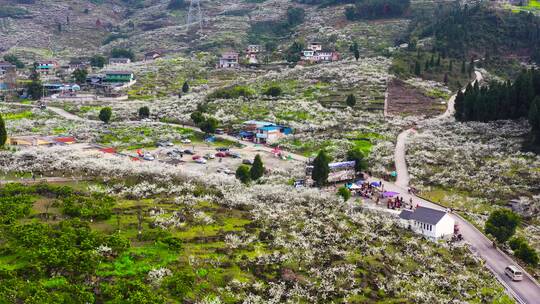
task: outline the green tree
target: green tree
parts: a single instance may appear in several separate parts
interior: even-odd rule
[[[485,228],[484,229],[486,233],[492,235],[499,243],[503,244],[514,235],[516,229],[520,222],[519,216],[511,211],[506,209],[496,210],[497,211],[492,212],[485,224]]]
[[[351,196],[351,191],[347,188],[343,186],[338,189],[338,196],[341,196],[345,202],[349,200],[350,199],[352,195]]]
[[[112,109],[109,107],[105,107],[101,109],[99,113],[99,119],[105,123],[106,124],[108,124],[112,116]]]
[[[316,186],[320,187],[324,186],[327,182],[330,170],[329,167],[330,158],[329,158],[324,150],[321,150],[315,159],[314,158],[313,165],[312,178]]]
[[[7,140],[7,132],[6,128],[5,123],[0,113],[0,147],[3,147],[5,144]]]
[[[537,96],[531,103],[529,110],[528,117],[529,123],[531,127],[533,139],[533,142],[540,143],[540,96]]]
[[[202,131],[206,133],[215,133],[216,130],[219,124],[218,120],[216,118],[210,117],[200,123],[199,126]]]
[[[188,93],[190,88],[188,83],[186,80],[183,84],[182,88],[182,92],[184,93]]]
[[[12,54],[7,54],[3,56],[3,58],[4,60],[14,65],[19,69],[24,68],[25,65],[24,64],[16,55]]]
[[[451,72],[453,71],[453,60],[450,60],[448,68],[448,71]]]
[[[296,62],[300,61],[301,57],[300,54],[304,48],[304,44],[300,41],[296,41],[287,49],[285,57],[288,62]]]
[[[537,252],[532,248],[531,248],[529,244],[525,242],[522,242],[519,246],[514,252],[515,256],[522,260],[528,264],[535,266],[539,263],[539,258]]]
[[[250,170],[249,166],[245,165],[240,165],[237,169],[235,175],[238,180],[245,184],[249,183],[250,179]]]
[[[29,97],[34,100],[39,100],[42,96],[44,94],[43,89],[42,82],[41,82],[39,73],[37,71],[36,64],[34,64],[34,66],[29,77],[30,81],[26,86],[27,92]]]
[[[128,58],[132,61],[134,61],[135,57],[134,53],[132,50],[128,49],[118,48],[114,48],[111,52],[111,58]]]
[[[205,120],[205,118],[202,112],[198,111],[194,111],[190,116],[195,125],[199,125],[201,123]]]
[[[144,106],[140,108],[139,107],[138,114],[139,118],[148,118],[150,115],[150,110],[148,106]]]
[[[264,175],[264,168],[262,160],[259,154],[257,154],[254,159],[253,165],[251,167],[250,172],[250,176],[252,180],[257,180]]]
[[[287,10],[287,21],[290,26],[294,26],[300,24],[304,21],[305,16],[305,12],[303,8],[291,7],[290,6]]]
[[[76,69],[72,74],[73,78],[74,78],[76,83],[81,84],[85,83],[86,82],[86,78],[88,74],[88,72],[84,69]]]
[[[360,53],[358,49],[354,50],[354,56],[356,61],[358,61],[360,57]]]
[[[420,76],[421,74],[421,67],[419,61],[417,61],[419,60],[415,61],[414,73],[416,76]]]
[[[94,67],[98,67],[100,68],[104,67],[105,63],[106,63],[106,59],[104,56],[100,55],[95,55],[91,57],[90,61],[90,65]]]
[[[347,160],[350,161],[355,161],[355,170],[356,172],[360,172],[367,169],[368,166],[363,153],[358,149],[352,149],[347,152]]]
[[[463,74],[465,74],[466,70],[466,64],[465,60],[462,61],[461,72]]]
[[[178,10],[182,9],[186,7],[186,4],[185,0],[170,0],[168,5],[167,8],[171,10]]]
[[[353,108],[356,104],[356,98],[353,94],[349,94],[346,99],[346,103],[349,107]]]
[[[454,103],[455,111],[455,116],[456,120],[460,121],[464,120],[465,104],[464,106],[465,99],[464,92],[460,89],[459,89],[456,95]]]

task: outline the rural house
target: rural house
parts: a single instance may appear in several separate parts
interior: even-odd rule
[[[127,58],[110,58],[109,61],[109,65],[120,65],[127,64],[131,63],[131,59]]]
[[[105,82],[113,83],[117,83],[130,82],[134,80],[134,73],[130,71],[108,71],[106,72],[105,73]]]
[[[407,227],[418,233],[422,234],[428,238],[436,240],[453,235],[454,231],[455,221],[446,211],[423,207],[417,207],[414,211],[405,209],[399,214],[399,217]]]
[[[57,61],[50,60],[48,61],[41,61],[37,63],[36,69],[40,74],[45,75],[53,75],[59,67],[59,65]]]
[[[243,123],[243,133],[244,137],[254,137],[254,142],[264,144],[269,143],[273,143],[286,136],[292,134],[292,129],[289,127],[278,125],[270,122],[262,121],[251,120]],[[248,133],[253,134],[253,136],[248,136]]]
[[[162,54],[161,52],[157,51],[151,51],[144,54],[145,61],[151,61],[156,59],[161,58]]]
[[[222,68],[235,68],[239,66],[239,54],[235,52],[225,52],[221,57],[219,61],[219,67]]]
[[[12,72],[16,70],[16,66],[10,63],[11,62],[0,61],[0,77],[1,77],[5,75],[9,72]]]

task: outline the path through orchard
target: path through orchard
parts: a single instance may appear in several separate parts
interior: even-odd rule
[[[483,233],[470,223],[457,214],[452,214],[453,218],[459,226],[460,232],[464,238],[470,245],[470,249],[485,261],[485,265],[492,271],[495,276],[505,287],[510,294],[520,303],[527,303],[529,304],[538,303],[540,298],[540,286],[526,271],[523,282],[515,282],[505,275],[505,267],[509,265],[516,265],[516,263],[507,255],[497,248],[493,247],[492,242]],[[397,140],[395,150],[395,166],[397,174],[397,178],[395,183],[385,182],[385,190],[398,192],[407,201],[412,198],[414,202],[422,206],[438,209],[445,209],[441,206],[407,193],[407,189],[410,181],[406,162],[406,141],[408,137],[416,133],[416,129],[410,128],[399,134]],[[433,121],[441,121],[451,118],[455,112],[454,103],[456,95],[454,95],[449,99],[447,110],[441,115],[428,120]],[[476,76],[474,81],[481,81],[482,77],[481,72],[475,71]]]

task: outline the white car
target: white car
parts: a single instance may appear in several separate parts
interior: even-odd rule
[[[144,118],[140,120],[143,122],[151,122],[153,121],[149,118]]]
[[[192,143],[191,142],[191,140],[186,138],[187,139],[183,139],[182,138],[181,143],[186,144]]]
[[[223,173],[229,175],[236,174],[233,171],[227,168],[218,168],[217,171],[219,173]]]
[[[152,155],[148,153],[146,154],[144,154],[143,159],[149,161],[154,161],[155,159],[156,158]]]
[[[205,164],[208,162],[203,158],[198,158],[194,161],[197,163],[201,164]]]

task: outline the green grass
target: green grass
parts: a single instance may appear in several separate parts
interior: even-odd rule
[[[26,111],[14,113],[8,113],[3,115],[3,118],[6,120],[14,120],[29,119],[33,117],[34,115],[32,111],[28,110]]]

